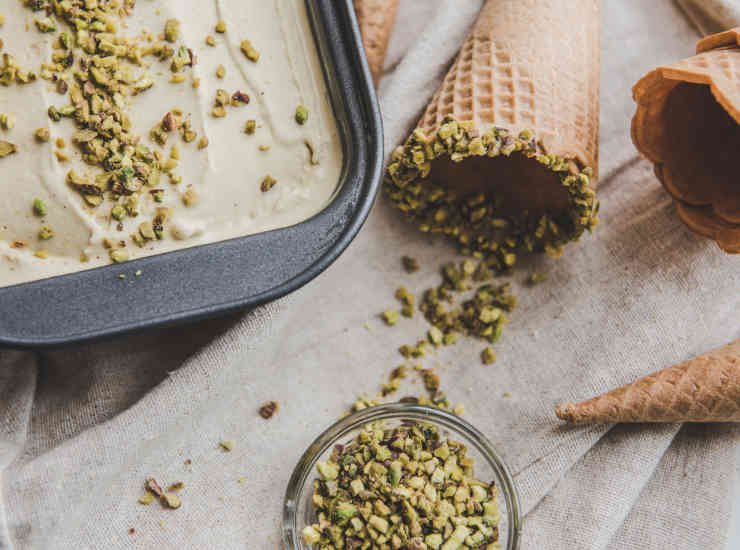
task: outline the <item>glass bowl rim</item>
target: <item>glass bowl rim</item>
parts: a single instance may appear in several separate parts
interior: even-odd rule
[[[506,513],[508,522],[506,550],[518,550],[520,541],[522,519],[518,491],[510,470],[485,435],[461,417],[440,409],[423,405],[404,403],[390,403],[371,407],[351,414],[337,421],[318,436],[302,455],[291,475],[286,491],[283,508],[282,529],[284,549],[289,550],[296,550],[300,548],[299,543],[301,535],[298,531],[297,498],[307,482],[319,458],[340,439],[363,425],[372,422],[407,417],[441,426],[464,435],[485,458],[498,478],[497,483],[506,506]]]

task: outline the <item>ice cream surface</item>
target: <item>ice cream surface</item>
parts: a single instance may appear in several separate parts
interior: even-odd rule
[[[0,65],[0,89],[0,150],[0,194],[0,287],[11,285],[294,225],[322,211],[338,187],[343,165],[342,144],[304,0],[211,0],[203,3],[186,0],[98,0],[90,11],[90,2],[41,2],[50,9],[33,11],[27,2],[5,2],[0,8],[0,53],[9,55]],[[22,83],[28,70],[38,75],[30,82]]]

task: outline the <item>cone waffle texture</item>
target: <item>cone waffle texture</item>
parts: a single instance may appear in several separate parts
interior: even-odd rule
[[[478,131],[484,132],[495,127],[505,128],[515,135],[527,129],[546,146],[547,152],[568,158],[574,157],[597,172],[599,123],[600,33],[600,2],[591,0],[488,0],[472,32],[439,90],[430,103],[419,125],[426,136],[433,136],[448,115],[459,121],[473,121]]]
[[[654,164],[657,177],[677,202],[678,212],[683,221],[695,232],[714,239],[724,251],[740,254],[740,187],[736,173],[738,136],[740,132],[740,27],[732,30],[710,36],[699,42],[696,55],[674,64],[658,68],[641,79],[635,86],[633,92],[638,107],[632,123],[632,138],[639,151]],[[733,161],[714,162],[711,155],[684,145],[676,139],[675,116],[689,121],[695,116],[705,116],[706,105],[724,111],[725,123],[719,124],[716,131],[724,136],[735,135],[732,139],[724,137],[726,150],[718,154]],[[696,97],[693,105],[688,98],[682,108],[670,110],[678,90],[687,98]],[[702,132],[687,131],[701,139],[712,136],[712,127],[710,122]]]
[[[639,422],[740,422],[740,340],[675,366],[660,371],[628,385],[576,405],[570,404],[559,406],[556,410],[557,417],[572,423]]]
[[[396,16],[400,0],[354,0],[355,7],[369,65],[376,85],[382,73],[383,65]]]
[[[594,192],[598,158],[601,1],[597,0],[488,0],[457,58],[408,141],[393,153],[384,187],[394,206],[403,211],[422,231],[444,233],[456,239],[464,251],[485,257],[498,256],[500,263],[522,251],[545,250],[557,256],[565,245],[596,225],[597,202]],[[486,178],[485,188],[475,187],[477,194],[470,191],[471,172]]]

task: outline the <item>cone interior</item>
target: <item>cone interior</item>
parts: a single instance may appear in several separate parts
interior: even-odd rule
[[[536,221],[546,214],[556,217],[567,210],[569,205],[568,193],[557,174],[536,160],[516,153],[508,157],[470,157],[464,162],[454,162],[448,157],[438,158],[433,161],[429,177],[430,182],[442,185],[454,191],[460,199],[479,193],[485,194],[488,200],[499,200],[501,212],[518,213],[527,212],[529,218]]]
[[[737,155],[740,150],[740,126],[713,97],[709,86],[682,82],[673,88],[668,97],[662,114],[664,163],[663,167],[664,183],[672,195],[689,204],[697,206],[712,205],[716,214],[726,221],[735,224],[740,223],[740,181],[737,177]]]

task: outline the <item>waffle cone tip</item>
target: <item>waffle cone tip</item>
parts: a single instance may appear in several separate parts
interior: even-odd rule
[[[625,386],[577,404],[568,403],[556,407],[556,416],[562,420],[576,424],[614,422],[740,422],[740,340],[674,366],[662,370]]]

